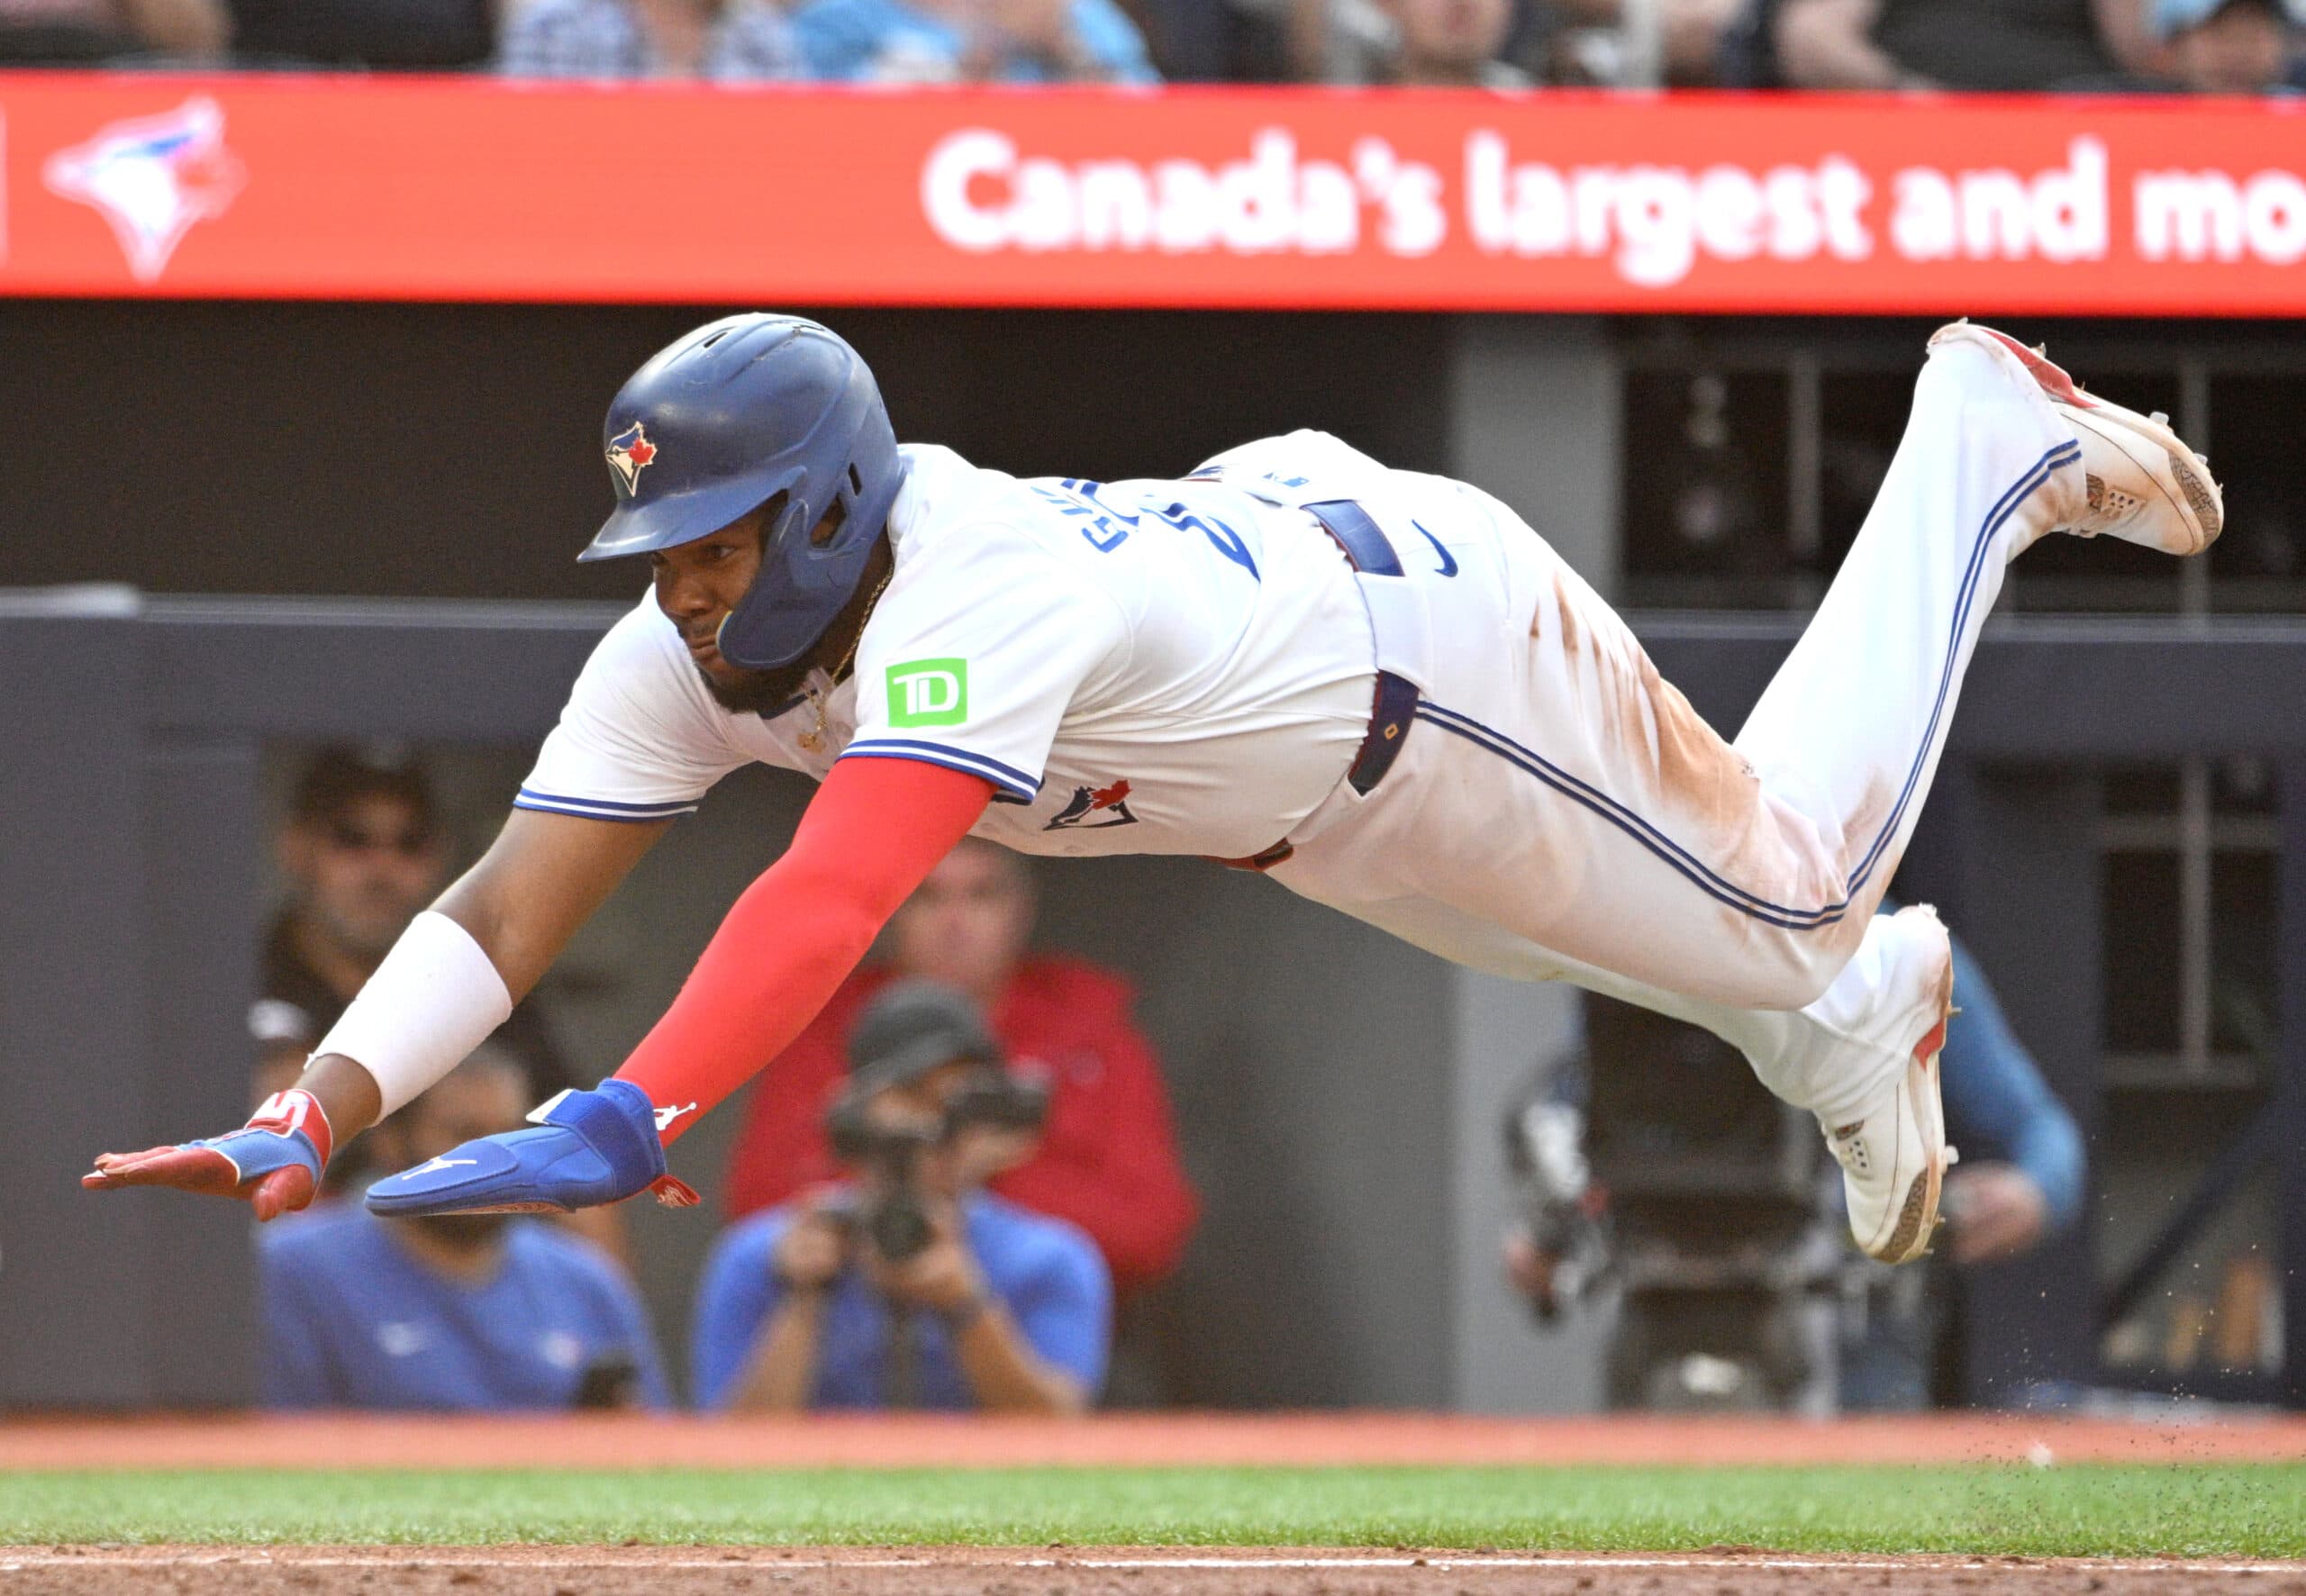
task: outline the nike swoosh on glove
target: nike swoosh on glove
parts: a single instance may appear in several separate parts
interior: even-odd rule
[[[649,1190],[668,1207],[694,1206],[700,1201],[694,1190],[668,1174],[655,1110],[644,1092],[626,1081],[612,1078],[592,1091],[564,1091],[530,1114],[536,1127],[477,1138],[368,1187],[365,1201],[369,1211],[386,1217],[488,1212],[553,1212],[611,1203]]]
[[[128,1154],[100,1154],[94,1170],[81,1178],[84,1188],[104,1190],[144,1185],[166,1186],[207,1194],[235,1196],[250,1202],[259,1222],[307,1207],[318,1190],[321,1174],[332,1150],[332,1133],[320,1103],[306,1091],[293,1088],[268,1097],[244,1128],[224,1136]]]

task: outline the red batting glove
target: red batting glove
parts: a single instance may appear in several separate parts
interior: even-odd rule
[[[259,1223],[308,1206],[318,1190],[321,1174],[332,1151],[332,1133],[322,1108],[309,1092],[293,1088],[267,1098],[243,1129],[220,1138],[153,1148],[140,1153],[98,1155],[94,1170],[81,1178],[85,1189],[106,1190],[132,1186],[165,1186],[206,1194],[231,1196],[250,1202]]]

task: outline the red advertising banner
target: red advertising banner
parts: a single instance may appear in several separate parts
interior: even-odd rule
[[[2292,102],[1464,93],[1276,89],[852,91],[822,87],[540,86],[477,80],[0,73],[0,295],[1003,305],[2213,315],[2306,314],[2306,107]]]

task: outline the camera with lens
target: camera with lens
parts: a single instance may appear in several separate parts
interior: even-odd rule
[[[859,1192],[825,1211],[856,1229],[885,1260],[902,1263],[926,1249],[933,1237],[919,1175],[922,1157],[973,1128],[1038,1132],[1046,1120],[1049,1093],[1043,1084],[1012,1075],[973,1004],[955,992],[921,981],[894,986],[867,1007],[849,1043],[850,1075],[846,1088],[826,1112],[825,1126],[835,1158],[867,1175]],[[971,1075],[934,1116],[906,1119],[875,1114],[872,1105],[879,1095],[956,1063],[973,1066]]]
[[[1646,1010],[1589,994],[1584,998],[1584,1092],[1558,1091],[1551,1079],[1533,1080],[1513,1104],[1506,1127],[1509,1159],[1521,1181],[1530,1244],[1565,1261],[1535,1308],[1547,1319],[1558,1303],[1590,1292],[1604,1269],[1616,1288],[1617,1310],[1604,1372],[1611,1408],[1744,1409],[1794,1406],[1831,1387],[1831,1323],[1823,1294],[1838,1273],[1839,1243],[1817,1211],[1820,1143],[1811,1116],[1769,1095],[1740,1053],[1710,1034]]]

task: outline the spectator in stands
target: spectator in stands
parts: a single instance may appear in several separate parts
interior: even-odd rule
[[[423,70],[467,68],[486,65],[494,50],[497,0],[230,0],[235,22],[234,51],[239,64],[263,67]]]
[[[884,939],[885,964],[854,976],[759,1080],[731,1155],[726,1201],[732,1219],[779,1202],[837,1174],[821,1119],[824,1105],[843,1078],[842,1042],[867,1002],[894,978],[927,978],[957,988],[980,1004],[1016,1069],[1042,1077],[1050,1097],[1045,1132],[1032,1157],[991,1181],[992,1191],[1008,1201],[1070,1221],[1094,1238],[1124,1298],[1155,1283],[1176,1268],[1196,1218],[1196,1203],[1179,1161],[1166,1090],[1151,1047],[1129,1019],[1130,993],[1121,979],[1078,960],[1026,952],[1034,920],[1034,896],[1022,858],[995,845],[968,839],[946,857],[892,920]]]
[[[1986,91],[2036,91],[2090,84],[2140,67],[2150,55],[2141,0],[1779,0],[1775,30],[1775,56],[1784,78],[1793,86],[1820,89],[1942,88]]]
[[[1954,958],[1960,1014],[1950,1029],[1941,1065],[1949,1138],[1971,1155],[1947,1175],[1948,1255],[1960,1266],[2014,1258],[2070,1231],[2080,1216],[2085,1193],[2086,1159],[2077,1122],[2043,1078],[2031,1056],[2007,1022],[1993,986],[1963,942],[1954,941]]]
[[[1396,41],[1386,76],[1394,83],[1416,86],[1511,89],[1529,87],[1532,81],[1526,72],[1500,58],[1513,18],[1512,0],[1386,0],[1385,9],[1394,27]]]
[[[893,84],[976,82],[1149,84],[1158,81],[1142,33],[1113,0],[808,0],[793,16],[807,77],[820,80]]]
[[[231,25],[222,0],[0,0],[0,64],[64,65],[148,57],[198,61],[221,56],[231,34]]]
[[[1634,37],[1624,0],[1553,0],[1552,9],[1562,27],[1552,42],[1550,77],[1558,81],[1615,83],[1639,86],[1655,81],[1675,86],[1710,86],[1723,82],[1720,59],[1722,41],[1749,0],[1659,0],[1654,9],[1654,37]]]
[[[341,1204],[289,1224],[267,1227],[259,1244],[264,1327],[262,1388],[268,1407],[473,1410],[668,1405],[667,1387],[645,1311],[631,1284],[604,1251],[562,1228],[502,1213],[381,1220],[356,1204]],[[379,1166],[395,1170],[440,1156],[468,1139],[519,1127],[527,1101],[526,1071],[508,1055],[488,1046],[372,1132]]]
[[[2291,90],[2297,33],[2281,0],[2151,0],[2154,32],[2161,42],[2170,86],[2193,94],[2260,95]]]
[[[1110,1281],[1094,1245],[1080,1230],[983,1192],[984,1178],[1023,1152],[1015,1102],[1039,1098],[1019,1091],[976,1006],[956,991],[924,981],[889,987],[865,1010],[850,1039],[849,1087],[830,1115],[840,1124],[843,1150],[863,1167],[855,1182],[817,1191],[734,1225],[715,1243],[701,1281],[692,1348],[696,1400],[703,1408],[778,1410],[901,1407],[1072,1413],[1087,1407],[1103,1383],[1110,1328]]]
[[[1396,27],[1379,0],[1232,0],[1238,76],[1248,81],[1307,81],[1345,85],[1380,83],[1387,77],[1398,39]]]
[[[1948,1140],[1966,1156],[1946,1176],[1944,1261],[1907,1274],[1868,1265],[1887,1293],[1886,1311],[1866,1313],[1862,1333],[1844,1340],[1840,1382],[1841,1404],[1853,1410],[1905,1410],[1929,1406],[1934,1394],[1951,1401],[1956,1394],[1939,1374],[1939,1350],[1961,1291],[1943,1272],[2017,1258],[2071,1231],[2083,1211],[2087,1163],[2078,1127],[2006,1020],[1985,973],[1957,938],[1953,945],[1958,1010],[1939,1063]]]
[[[276,851],[289,895],[261,950],[260,996],[251,1008],[249,1025],[260,1055],[255,1097],[287,1085],[406,926],[442,889],[449,861],[448,837],[436,796],[422,765],[404,749],[340,747],[322,748],[301,774]],[[522,1066],[531,1102],[580,1084],[533,998],[518,1006],[494,1040]],[[328,1174],[331,1186],[340,1189],[364,1171],[361,1143],[340,1148]]]
[[[507,14],[498,69],[509,77],[586,79],[698,78],[724,83],[788,79],[801,75],[801,59],[792,27],[776,6],[762,0],[518,0]]]

